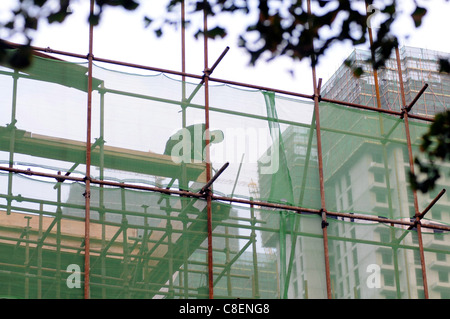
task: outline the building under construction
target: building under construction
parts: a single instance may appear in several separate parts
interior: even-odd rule
[[[402,100],[402,90],[406,101],[411,101],[416,97],[426,84],[427,88],[411,110],[411,114],[428,115],[432,116],[447,109],[450,97],[449,76],[445,73],[441,73],[439,59],[448,57],[448,53],[434,51],[428,49],[408,47],[401,47],[396,54],[386,61],[385,66],[374,72],[370,63],[371,51],[355,50],[347,59],[347,63],[343,64],[323,87],[322,95],[329,98],[359,104],[391,110],[401,111],[404,104]],[[358,67],[362,69],[363,75],[358,77],[354,76],[353,70]],[[399,68],[402,75],[402,81],[399,80]]]
[[[213,72],[221,57],[201,75],[104,59],[91,53],[83,55],[35,47],[32,67],[19,71],[5,64],[0,67],[1,111],[3,120],[0,127],[0,295],[6,298],[251,298],[450,298],[450,198],[444,192],[450,182],[444,173],[433,192],[422,194],[411,189],[407,177],[413,168],[420,141],[436,114],[447,109],[450,92],[450,77],[438,72],[439,53],[415,48],[398,48],[386,67],[374,72],[365,61],[364,52],[355,51],[349,59],[367,71],[359,79],[344,65],[323,87],[312,68],[315,91],[307,95],[214,78]],[[106,67],[112,63],[130,70],[118,72]],[[81,59],[79,63],[65,61],[64,57]],[[135,74],[135,68],[149,74]],[[11,52],[18,46],[10,43]]]

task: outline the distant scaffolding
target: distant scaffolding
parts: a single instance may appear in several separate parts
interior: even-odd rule
[[[412,100],[418,94],[425,84],[429,86],[411,112],[412,114],[433,115],[447,109],[450,102],[450,74],[440,73],[439,58],[448,58],[449,54],[426,49],[407,47],[401,47],[399,51],[403,87],[406,100]],[[355,76],[348,66],[342,65],[338,70],[323,87],[322,96],[343,101],[377,107],[376,87],[372,68],[369,61],[371,52],[357,49],[347,59],[352,67],[361,67],[364,72],[360,77]],[[385,66],[377,70],[381,105],[386,109],[400,111],[402,107],[402,96],[396,56],[392,55],[391,59],[387,60]]]
[[[206,61],[202,75],[133,64],[94,57],[91,46],[88,56],[35,47],[32,67],[19,71],[6,64],[0,65],[0,111],[3,121],[0,128],[0,296],[10,298],[317,298],[450,298],[450,198],[447,194],[449,163],[441,163],[442,177],[437,182],[438,187],[426,195],[411,190],[407,176],[414,167],[414,157],[422,155],[419,150],[420,141],[437,111],[446,109],[447,95],[437,90],[437,82],[445,90],[448,80],[435,71],[426,74],[426,55],[405,48],[401,62],[408,67],[397,69],[402,90],[380,90],[381,94],[375,94],[377,78],[366,75],[356,80],[343,66],[321,91],[321,80],[312,67],[314,94],[303,94],[213,78],[212,73],[227,52],[227,47],[211,67]],[[389,64],[379,77],[396,83],[395,64]],[[82,63],[66,62],[54,56],[80,58]],[[111,64],[123,67],[121,72],[108,69]],[[19,46],[11,43],[9,53]],[[205,40],[205,58],[209,54]],[[93,27],[88,40],[93,41]],[[355,51],[355,61],[362,60]]]

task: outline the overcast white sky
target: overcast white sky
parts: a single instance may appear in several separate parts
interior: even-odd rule
[[[165,1],[143,1],[137,12],[127,13],[122,9],[108,9],[94,35],[94,56],[99,57],[181,71],[181,42],[180,31],[167,28],[162,38],[156,38],[151,30],[143,28],[143,17],[146,13],[156,17],[159,13],[164,14]],[[311,71],[308,61],[292,63],[289,59],[281,59],[268,63],[262,61],[254,67],[247,67],[249,57],[238,47],[235,35],[244,25],[244,20],[236,18],[224,21],[233,33],[221,41],[209,41],[209,63],[211,66],[227,45],[230,50],[213,74],[214,77],[296,92],[311,94],[312,88]],[[409,17],[410,9],[405,4],[403,16],[396,25],[397,33],[411,36],[407,39],[403,39],[402,43],[406,45],[431,49],[450,53],[450,43],[446,35],[450,30],[450,20],[447,16],[450,12],[450,2],[445,0],[433,0],[423,24],[419,29],[415,29]],[[88,28],[86,22],[89,6],[89,0],[78,0],[73,7],[74,14],[62,25],[49,26],[41,24],[33,45],[82,54],[88,53]],[[336,70],[353,49],[350,45],[338,44],[326,54],[317,70],[318,77],[322,77],[326,81]],[[201,75],[203,70],[203,39],[196,40],[188,34],[186,47],[187,53],[187,72]],[[0,6],[0,19],[7,11],[18,0],[2,0]],[[290,75],[289,70],[295,70],[294,78]],[[196,18],[201,20],[201,15]]]

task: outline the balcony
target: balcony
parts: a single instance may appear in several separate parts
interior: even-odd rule
[[[437,271],[441,270],[446,271],[450,271],[450,263],[446,261],[442,261],[434,260],[429,265],[430,269]]]
[[[379,171],[384,171],[385,169],[384,163],[381,163],[373,161],[369,163],[369,171],[372,172],[376,171],[381,172]],[[388,168],[389,170],[391,169],[389,168]]]
[[[387,298],[397,298],[397,290],[396,286],[387,286],[382,284],[380,291],[380,294],[386,297]]]
[[[389,205],[386,201],[386,203],[375,201],[375,206],[374,204],[373,210],[374,212],[381,216],[389,216],[390,210]]]
[[[429,234],[424,235],[423,240],[424,246],[425,248],[443,250],[450,253],[450,245],[449,238],[447,233],[439,233],[431,234],[427,233]],[[442,224],[440,223],[432,222],[434,223],[429,223],[432,224]]]
[[[432,284],[431,285],[431,289],[434,291],[440,292],[444,292],[449,293],[450,291],[450,282],[436,282]]]

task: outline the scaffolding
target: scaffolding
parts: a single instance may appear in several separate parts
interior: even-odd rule
[[[446,58],[448,54],[427,49],[408,47],[400,47],[398,51],[398,65],[395,52],[378,71],[380,101],[383,108],[391,110],[401,111],[402,105],[402,95],[398,70],[400,66],[402,74],[402,82],[405,98],[410,101],[420,92],[424,85],[428,85],[427,89],[422,95],[420,100],[416,102],[415,106],[411,113],[432,116],[447,109],[450,96],[449,75],[445,73],[440,73],[439,59]],[[377,107],[376,85],[374,79],[374,73],[371,67],[369,51],[355,49],[347,59],[349,66],[343,64],[324,86],[322,96],[343,101]],[[361,77],[354,76],[352,69],[360,67],[364,72]]]
[[[342,67],[322,92],[322,82],[312,67],[313,94],[303,94],[215,78],[211,75],[227,52],[228,48],[209,66],[207,38],[204,43],[204,69],[202,75],[163,69],[100,58],[93,54],[93,29],[91,25],[88,56],[34,46],[34,65],[21,72],[4,64],[0,70],[2,90],[11,94],[0,106],[10,121],[0,129],[1,180],[0,295],[11,298],[413,298],[445,298],[450,295],[448,283],[450,246],[448,242],[449,221],[444,213],[450,204],[445,196],[446,178],[437,182],[443,188],[429,197],[411,190],[405,177],[408,171],[413,171],[420,138],[433,120],[432,114],[447,104],[445,93],[427,95],[428,84],[405,88],[402,64],[414,63],[396,54],[396,63],[384,73],[371,72],[364,89]],[[98,62],[159,73],[145,76],[99,68]],[[398,80],[398,90],[394,92],[377,87],[378,80],[388,75]],[[84,63],[71,63],[56,59],[54,55],[85,59]],[[223,155],[237,141],[246,141],[246,147]],[[425,110],[414,111],[424,98]],[[340,92],[330,98],[330,86]],[[449,80],[440,78],[444,92]],[[437,78],[438,74],[434,73],[426,79]],[[207,30],[206,13],[203,27]]]

